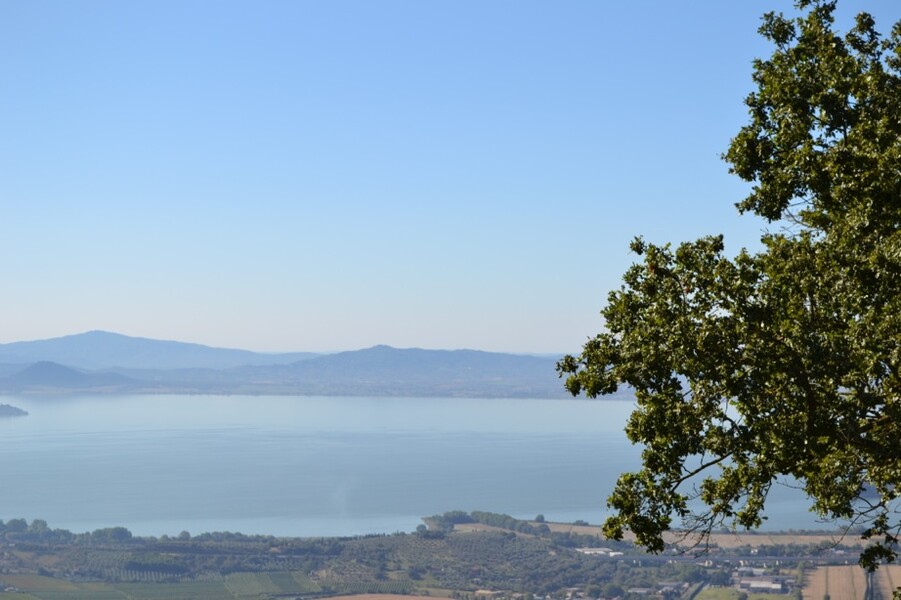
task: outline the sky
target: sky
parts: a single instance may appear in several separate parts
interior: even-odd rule
[[[632,261],[628,242],[638,234],[655,243],[678,242],[723,232],[729,253],[756,247],[766,224],[733,208],[748,190],[719,157],[748,117],[742,99],[752,90],[751,61],[771,51],[756,31],[765,10],[793,12],[791,2],[748,0],[651,1],[413,0],[244,1],[212,0],[4,0],[0,8],[0,343],[47,338],[95,330],[269,352],[350,350],[376,345],[534,353],[574,353],[604,326],[598,313]],[[901,15],[896,0],[841,1],[839,20],[867,9],[884,33]]]

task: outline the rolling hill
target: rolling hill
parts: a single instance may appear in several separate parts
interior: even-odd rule
[[[158,369],[201,368],[221,369],[247,365],[287,364],[317,356],[313,353],[294,353],[272,354],[233,349],[215,348],[198,344],[134,337],[103,331],[91,331],[84,333],[43,340],[14,342],[0,345],[0,363],[9,363],[23,365],[41,361],[50,361],[81,369],[97,370],[117,367],[124,368]]]
[[[360,350],[323,355],[304,353],[269,355],[240,350],[219,349],[198,345],[130,337],[106,332],[92,332],[55,339],[0,345],[0,393],[64,393],[68,392],[254,394],[374,396],[473,397],[526,397],[541,398],[567,397],[557,376],[554,358],[465,350],[400,349],[382,345]]]

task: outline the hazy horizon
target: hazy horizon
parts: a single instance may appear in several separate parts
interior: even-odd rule
[[[431,3],[408,0],[311,2],[109,1],[55,3],[9,0],[0,9],[0,67],[5,89],[0,98],[0,154],[6,167],[0,186],[4,217],[0,223],[4,309],[0,318],[0,343],[50,338],[98,329],[127,335],[265,352],[330,352],[378,345],[540,354],[574,352],[603,326],[598,312],[632,260],[627,245],[636,234],[662,244],[724,232],[729,253],[756,247],[765,225],[733,208],[748,190],[718,157],[748,118],[742,99],[753,89],[751,60],[771,53],[756,31],[765,10],[794,12],[788,0],[678,3],[644,1],[628,3],[514,1]],[[839,26],[844,28],[858,10],[868,9],[884,33],[898,17],[894,1],[840,2]]]
[[[396,346],[378,343],[357,348],[344,348],[335,350],[321,351],[314,349],[298,349],[279,351],[254,350],[246,348],[226,346],[214,346],[184,339],[157,338],[145,336],[131,336],[120,332],[97,329],[76,332],[48,337],[29,339],[19,339],[0,342],[1,345],[23,342],[39,342],[96,333],[120,335],[137,339],[143,339],[164,342],[172,342],[186,344],[194,344],[208,347],[213,349],[250,351],[259,354],[285,354],[298,353],[331,354],[356,351],[381,346],[387,346],[398,349],[445,350],[449,351],[464,350],[491,352],[478,348],[469,348],[465,347],[455,348],[432,348],[420,346]],[[552,357],[553,356],[562,356],[564,352],[555,352],[542,351],[538,352],[502,352],[505,354]]]

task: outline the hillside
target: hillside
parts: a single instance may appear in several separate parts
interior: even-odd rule
[[[106,332],[90,332],[83,334],[33,342],[18,342],[0,346],[0,393],[62,393],[66,392],[256,394],[368,396],[477,397],[524,397],[540,398],[567,397],[555,372],[555,358],[465,350],[398,349],[382,345],[366,349],[326,355],[300,353],[269,355],[240,350],[219,349],[193,344],[134,338]]]
[[[136,381],[117,373],[89,373],[80,371],[49,361],[42,361],[33,364],[12,375],[0,379],[0,389],[7,392],[42,391],[127,391],[140,384]]]
[[[398,349],[387,346],[376,346],[371,348],[328,355],[289,365],[260,368],[245,367],[231,371],[241,381],[258,384],[284,384],[316,394],[426,396],[555,397],[565,395],[556,374],[555,359],[468,350],[448,350]]]
[[[337,538],[291,538],[224,532],[137,537],[124,527],[109,527],[82,533],[50,528],[46,521],[18,519],[0,522],[0,534],[9,545],[0,556],[0,583],[8,591],[1,598],[36,598],[48,600],[195,598],[233,600],[294,598],[355,600],[456,599],[492,598],[510,600],[529,598],[616,599],[631,598],[737,598],[753,586],[780,590],[776,595],[751,594],[751,598],[837,598],[889,598],[901,572],[899,565],[884,565],[870,578],[859,566],[847,564],[849,556],[860,548],[803,542],[780,545],[744,545],[728,549],[712,545],[704,556],[671,546],[664,555],[648,555],[631,544],[568,531],[572,524],[526,522],[501,513],[453,511],[425,519],[432,527],[421,526],[413,533],[376,534]],[[456,526],[436,527],[434,522],[449,517],[456,521],[489,521],[497,523],[463,531]]]
[[[50,361],[81,369],[97,370],[115,368],[159,369],[202,368],[222,369],[246,365],[288,364],[318,355],[311,353],[289,353],[275,354],[251,352],[246,350],[215,348],[199,344],[134,337],[103,331],[91,331],[84,333],[43,340],[14,342],[0,345],[0,363],[10,363],[24,365],[42,361]]]

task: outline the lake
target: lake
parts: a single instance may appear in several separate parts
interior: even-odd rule
[[[599,522],[605,517],[604,502],[619,472],[638,468],[639,450],[626,440],[623,430],[632,402],[572,400],[206,396],[136,396],[82,397],[0,397],[0,401],[28,410],[30,416],[0,419],[0,518],[45,519],[51,527],[78,532],[123,525],[139,536],[217,531],[296,536],[325,536],[412,531],[425,516],[452,510],[488,510],[530,519],[540,513],[550,520]],[[822,528],[806,510],[805,499],[793,490],[775,489],[768,529]]]

